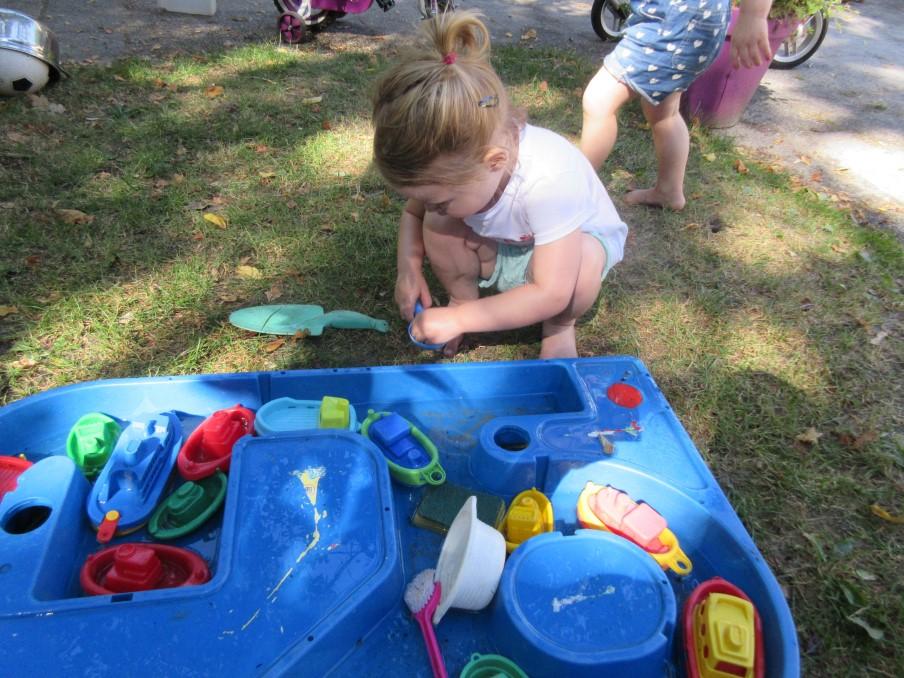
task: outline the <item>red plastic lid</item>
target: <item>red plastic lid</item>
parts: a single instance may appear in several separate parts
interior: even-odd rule
[[[254,423],[254,412],[239,405],[215,412],[193,431],[180,450],[177,460],[177,465],[181,476],[187,480],[197,480],[211,475],[217,470],[228,472],[234,443],[241,437],[252,432]]]
[[[18,477],[28,468],[32,466],[32,462],[17,456],[0,456],[0,501],[7,492],[16,489],[18,482]]]
[[[190,550],[166,545],[147,543],[126,543],[89,555],[80,572],[80,582],[83,589],[88,595],[103,595],[202,584],[210,579],[209,569],[204,559]]]
[[[607,390],[607,397],[614,403],[622,407],[631,409],[640,405],[643,401],[643,397],[640,391],[636,387],[620,382],[611,385]]]

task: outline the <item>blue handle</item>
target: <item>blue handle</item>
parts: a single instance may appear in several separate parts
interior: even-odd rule
[[[446,344],[432,344],[418,341],[413,337],[411,329],[412,323],[409,323],[408,330],[408,334],[411,341],[417,346],[425,350],[441,351]],[[414,315],[416,316],[424,310],[420,301],[417,301],[414,310]]]

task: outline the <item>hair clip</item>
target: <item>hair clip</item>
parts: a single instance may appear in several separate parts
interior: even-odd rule
[[[456,60],[458,55],[455,51],[451,51],[443,56],[443,60],[444,64],[449,65],[454,64]]]
[[[478,106],[481,108],[490,108],[498,106],[499,102],[498,96],[494,94],[485,96],[478,101]]]

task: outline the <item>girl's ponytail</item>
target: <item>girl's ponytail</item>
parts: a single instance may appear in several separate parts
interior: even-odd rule
[[[378,81],[373,99],[374,147],[376,165],[388,182],[397,187],[420,185],[461,183],[473,178],[497,130],[504,128],[516,130],[519,122],[513,113],[504,86],[490,64],[490,38],[488,30],[477,14],[470,10],[444,13],[421,23],[417,43],[400,62],[388,70]],[[442,157],[443,163],[434,162]]]

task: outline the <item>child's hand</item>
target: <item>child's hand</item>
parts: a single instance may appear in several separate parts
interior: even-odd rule
[[[414,305],[419,300],[424,308],[429,308],[432,304],[429,287],[422,274],[418,271],[407,273],[400,271],[397,277],[394,299],[400,310],[400,315],[409,322],[414,316]]]
[[[422,311],[416,316],[411,326],[411,334],[418,341],[428,344],[448,344],[461,335],[462,330],[458,322],[458,316],[454,307],[436,307]]]
[[[754,10],[745,13],[743,5],[734,28],[730,42],[730,58],[734,68],[751,68],[772,60],[772,55],[768,39],[767,14]]]

